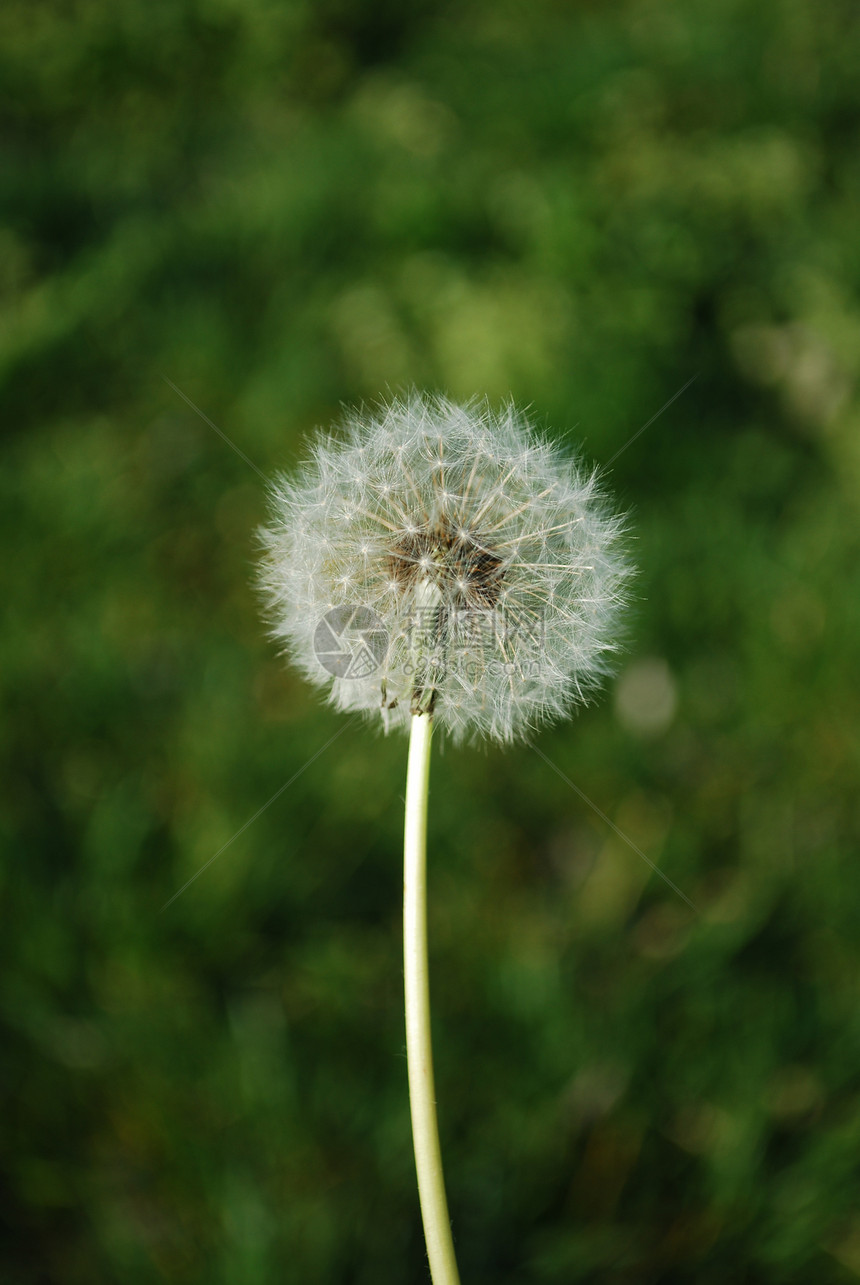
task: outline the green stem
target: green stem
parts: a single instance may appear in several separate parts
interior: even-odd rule
[[[421,1212],[433,1285],[459,1285],[443,1178],[433,1078],[427,948],[426,899],[426,830],[432,726],[432,717],[426,713],[415,713],[412,718],[407,775],[404,846],[404,969],[408,1076],[413,1137]]]

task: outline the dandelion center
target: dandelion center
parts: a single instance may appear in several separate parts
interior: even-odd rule
[[[439,589],[441,603],[446,607],[460,610],[471,607],[492,608],[497,602],[504,572],[504,560],[486,547],[480,537],[473,536],[454,526],[443,513],[432,523],[417,527],[407,527],[392,545],[388,559],[388,574],[399,586],[403,593],[413,593],[421,581],[428,581]]]

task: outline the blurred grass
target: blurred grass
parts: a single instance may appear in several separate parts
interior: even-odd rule
[[[158,910],[341,726],[265,642],[251,585],[262,482],[163,381],[171,378],[266,475],[296,462],[307,432],[349,404],[407,384],[517,399],[597,462],[609,460],[693,374],[698,378],[612,465],[611,486],[632,516],[640,575],[624,668],[601,704],[540,738],[541,749],[697,903],[694,915],[531,750],[443,751],[434,762],[430,909],[438,1093],[452,1216],[464,1282],[844,1282],[860,1277],[857,731],[860,258],[860,36],[856,6],[835,0],[562,3],[360,4],[357,0],[7,3],[0,16],[2,187],[0,349],[4,428],[3,835],[3,1280],[15,1285],[103,1281],[404,1283],[426,1279],[409,1138],[401,1005],[399,852],[405,745],[352,726],[162,915]]]

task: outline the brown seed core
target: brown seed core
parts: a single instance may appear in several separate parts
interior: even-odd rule
[[[498,600],[504,571],[502,559],[483,544],[480,536],[460,533],[443,513],[430,525],[426,524],[400,536],[391,548],[388,557],[389,572],[404,592],[415,587],[422,580],[430,580],[440,588],[444,606],[462,609],[470,607],[480,609],[492,608]]]

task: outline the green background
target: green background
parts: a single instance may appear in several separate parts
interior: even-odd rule
[[[266,641],[252,584],[265,483],[163,380],[173,381],[266,476],[299,460],[307,434],[348,405],[411,385],[528,404],[536,420],[604,465],[694,375],[696,381],[612,463],[606,482],[630,519],[638,574],[622,668],[600,702],[535,743],[697,905],[694,913],[531,748],[439,751],[434,757],[430,829],[431,965],[440,1121],[452,1218],[464,1285],[564,1285],[568,1282],[849,1282],[860,1277],[860,886],[857,746],[860,528],[860,15],[854,0],[618,0],[613,3],[167,0],[5,1],[0,18],[3,467],[3,835],[0,997],[3,1099],[0,1279],[13,1285],[61,1282],[390,1285],[427,1280],[409,1132],[401,991],[400,856],[405,745],[329,711]],[[305,770],[166,911],[160,908],[301,768]]]

